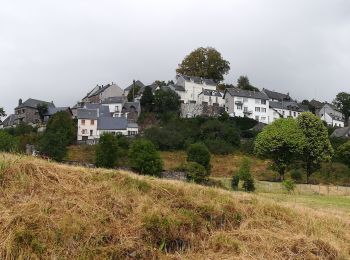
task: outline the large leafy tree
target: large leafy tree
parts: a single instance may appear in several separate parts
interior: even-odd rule
[[[255,91],[259,91],[259,89],[251,85],[248,77],[246,76],[240,76],[237,81],[237,87],[244,90]]]
[[[45,131],[42,137],[39,141],[39,148],[40,152],[58,161],[62,160],[66,154],[67,150],[67,146],[73,143],[76,138],[76,125],[70,115],[66,112],[58,112],[52,116],[49,120]]]
[[[135,84],[128,93],[127,98],[127,99],[129,102],[133,102],[134,100],[134,98],[138,93],[141,88],[140,86]]]
[[[38,113],[42,123],[43,123],[45,114],[48,112],[48,105],[45,103],[41,103],[43,104],[38,104],[37,107]]]
[[[150,86],[146,86],[144,90],[140,101],[141,107],[144,113],[145,112],[151,112],[153,111],[154,103],[154,96],[152,90]]]
[[[307,184],[311,175],[315,170],[319,169],[321,162],[330,160],[333,153],[333,149],[328,136],[328,131],[321,120],[316,116],[310,112],[305,112],[300,115],[297,120],[299,127],[302,131],[306,139],[301,156],[301,160],[304,162],[304,166],[306,171],[307,179]]]
[[[175,92],[171,90],[160,89],[155,92],[154,99],[154,112],[162,114],[165,113],[170,112],[179,113],[181,104],[179,95]]]
[[[1,106],[0,108],[0,118],[3,117],[7,116],[6,115],[6,114],[3,108]]]
[[[203,48],[205,47],[200,47],[193,51],[188,55],[184,59],[176,70],[177,73],[189,76],[196,76],[211,79],[218,83],[224,79],[224,75],[228,74],[230,67],[230,63],[223,58],[220,53],[215,49],[211,47]]]
[[[303,151],[305,144],[305,137],[296,120],[292,118],[288,118],[286,119],[279,119],[275,121],[270,125],[266,126],[261,133],[260,132],[256,138],[255,145],[255,153],[259,156],[266,158],[271,159],[274,165],[274,167],[280,175],[280,179],[283,180],[285,172],[287,168]]]
[[[350,93],[345,92],[341,92],[339,93],[338,93],[334,101],[333,102],[334,105],[341,111],[345,118],[345,125],[347,126],[349,125],[350,109]]]

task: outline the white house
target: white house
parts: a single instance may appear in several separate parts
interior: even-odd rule
[[[206,105],[212,106],[215,105],[220,107],[224,107],[225,103],[225,101],[223,98],[223,93],[220,92],[216,90],[204,89],[203,90],[198,96],[198,99],[199,103]]]
[[[295,101],[281,101],[283,102],[270,101],[269,104],[269,123],[271,123],[277,119],[280,118],[286,118],[291,117],[295,119],[296,118],[304,111]]]
[[[256,120],[262,123],[269,124],[269,99],[265,93],[257,91],[252,91],[244,90],[237,88],[227,88],[224,95],[225,105],[225,110],[230,116],[235,117],[248,117]]]
[[[99,136],[97,130],[98,109],[78,109],[77,112],[78,125],[77,136],[77,140],[80,141],[84,141],[94,143],[94,140],[99,138]]]
[[[115,135],[118,134],[129,136],[138,134],[138,125],[135,123],[128,123],[127,119],[123,117],[100,117],[98,120],[97,129],[98,133],[98,137],[104,133],[111,133]]]
[[[321,119],[327,123],[327,125],[335,127],[344,127],[344,118],[343,114],[332,105],[327,103],[325,103],[322,108],[316,111],[316,113]]]
[[[109,111],[112,113],[118,113],[122,111],[123,105],[125,102],[125,97],[123,96],[117,96],[115,97],[110,97],[102,101],[102,104],[109,107]]]

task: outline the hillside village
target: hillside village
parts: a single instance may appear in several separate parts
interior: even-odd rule
[[[181,118],[192,118],[198,116],[216,117],[226,112],[231,117],[247,117],[265,125],[270,124],[280,118],[297,118],[302,112],[311,111],[320,118],[329,126],[337,128],[333,134],[338,137],[350,137],[350,128],[345,126],[345,119],[341,112],[331,103],[318,101],[314,99],[307,103],[299,102],[287,93],[282,93],[264,88],[259,91],[242,89],[237,87],[229,87],[224,90],[218,89],[218,83],[211,79],[181,75],[177,75],[175,83],[171,82],[162,85],[155,83],[147,86],[138,80],[123,89],[115,83],[103,85],[98,85],[91,90],[76,104],[64,107],[56,107],[52,101],[44,101],[31,98],[24,101],[20,98],[13,114],[8,115],[0,124],[0,128],[11,128],[21,123],[25,123],[34,126],[44,126],[51,116],[60,111],[65,111],[77,120],[77,143],[84,143],[93,144],[98,141],[101,134],[106,133],[121,134],[127,136],[133,136],[139,134],[138,118],[143,110],[140,101],[145,89],[150,88],[154,94],[159,89],[175,92],[180,97],[181,107]],[[47,108],[44,114],[44,121],[40,119],[38,108],[41,104]],[[132,94],[132,98],[128,100],[129,95]]]

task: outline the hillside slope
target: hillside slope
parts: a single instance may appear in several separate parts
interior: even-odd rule
[[[182,257],[189,259],[233,259],[346,259],[350,258],[350,219],[341,219],[305,208],[289,208],[255,195],[236,193],[184,183],[139,176],[129,173],[97,169],[93,170],[50,163],[42,160],[5,154],[0,154],[0,259],[27,258],[88,259],[134,259],[169,258],[178,259]]]

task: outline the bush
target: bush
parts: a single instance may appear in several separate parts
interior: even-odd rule
[[[286,181],[285,179],[282,183],[282,185],[287,191],[289,193],[293,192],[295,190],[296,186],[295,182],[293,180],[287,179]]]
[[[160,176],[162,169],[163,164],[159,154],[152,142],[148,140],[144,139],[136,139],[132,144],[130,148],[129,155],[130,164],[132,168],[141,174]]]
[[[17,150],[17,142],[16,138],[12,136],[6,132],[4,131],[0,131],[0,151],[7,152],[11,152]]]
[[[210,163],[211,157],[210,153],[208,149],[204,144],[200,143],[196,143],[190,145],[187,151],[187,161],[191,162],[195,162],[201,165],[209,172],[210,172],[211,167]]]
[[[298,169],[294,169],[296,170],[292,170],[290,173],[290,175],[292,179],[293,180],[297,182],[303,181],[302,180],[303,173],[302,170]]]
[[[196,183],[204,183],[208,181],[209,174],[203,166],[195,162],[188,162],[182,167],[186,173],[186,177],[188,181],[192,181]]]
[[[184,145],[184,138],[181,133],[178,132],[171,129],[155,127],[151,127],[153,128],[146,129],[145,132],[145,137],[151,141],[156,147],[163,151],[175,150],[182,149]]]
[[[226,142],[223,140],[206,140],[205,143],[209,150],[212,154],[217,154],[224,155],[232,153],[234,151],[234,147],[230,144]]]
[[[99,143],[96,148],[96,167],[112,168],[116,165],[118,152],[119,148],[118,147],[118,143],[117,139],[114,135],[109,133],[106,133],[100,136],[100,138]]]
[[[345,164],[349,167],[350,167],[350,141],[347,142],[338,147],[338,149],[336,153],[337,160]]]
[[[247,158],[243,158],[242,163],[238,172],[239,179],[240,179],[243,181],[243,185],[242,185],[245,191],[250,192],[255,191],[255,186],[253,177],[251,176],[250,169],[250,162]]]
[[[251,175],[247,176],[246,176],[244,180],[243,178],[243,185],[242,185],[245,191],[248,192],[253,192],[255,191],[255,187],[254,180]]]
[[[239,175],[235,174],[236,175],[233,175],[231,182],[231,186],[233,190],[237,190],[238,189],[239,181],[240,177],[239,179]]]

